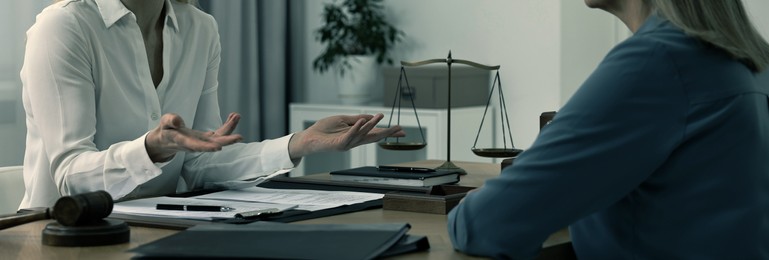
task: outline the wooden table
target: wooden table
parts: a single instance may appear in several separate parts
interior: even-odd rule
[[[135,255],[125,251],[149,242],[174,234],[177,230],[142,227],[131,227],[131,237],[129,243],[108,246],[86,247],[55,247],[42,245],[41,241],[42,231],[46,224],[53,221],[48,220],[29,223],[0,231],[0,258],[9,259],[128,259]],[[431,247],[429,251],[403,255],[398,257],[404,259],[476,259],[470,256],[454,251],[447,232],[447,216],[444,215],[375,209],[370,210],[296,222],[300,224],[339,223],[372,223],[407,222],[411,224],[412,228],[408,233],[428,236]],[[469,173],[461,178],[460,184],[464,186],[481,186],[483,181],[499,174],[500,168],[499,164],[455,162],[460,167],[464,168]],[[542,259],[561,259],[573,257],[570,245],[568,232],[564,229],[550,236],[543,246]],[[434,167],[440,165],[442,161],[429,160],[417,162],[401,164],[405,166]]]

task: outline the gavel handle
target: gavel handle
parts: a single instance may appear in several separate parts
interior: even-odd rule
[[[14,214],[0,216],[0,230],[32,222],[39,220],[49,219],[51,218],[49,208],[43,208],[43,209]]]

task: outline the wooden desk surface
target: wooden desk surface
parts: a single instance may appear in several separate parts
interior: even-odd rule
[[[42,231],[46,224],[53,221],[48,220],[29,223],[0,231],[0,257],[12,259],[128,259],[135,255],[126,251],[146,243],[174,234],[178,230],[171,230],[143,227],[131,227],[131,235],[130,242],[111,246],[83,247],[55,247],[42,245]],[[411,224],[412,228],[408,233],[428,236],[431,247],[429,251],[403,255],[397,258],[406,259],[476,259],[454,251],[448,236],[446,215],[421,213],[375,209],[370,210],[296,222],[298,224],[339,223],[372,223],[407,222]],[[460,184],[466,186],[480,186],[485,179],[498,175],[501,167],[497,164],[460,162],[454,162],[460,167],[464,168],[469,174],[462,177]],[[561,249],[554,250],[569,242],[569,235],[565,229],[552,235],[542,246],[546,249],[555,249],[550,252],[543,252],[543,259],[549,255],[559,255]],[[405,166],[434,167],[439,166],[442,161],[430,160],[401,164]]]

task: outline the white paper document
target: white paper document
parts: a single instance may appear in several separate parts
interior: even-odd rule
[[[201,199],[250,202],[269,203],[273,203],[291,205],[298,205],[297,209],[313,211],[366,202],[383,198],[385,194],[341,191],[328,191],[308,190],[286,189],[271,189],[256,187],[251,187],[237,190],[229,190],[198,196],[194,198]]]
[[[236,214],[259,210],[274,208],[278,211],[282,211],[295,208],[296,204],[282,204],[253,202],[223,201],[206,200],[191,198],[165,197],[155,197],[114,203],[113,212],[132,215],[157,216],[164,217],[203,220],[212,220],[218,218],[233,218]],[[195,205],[220,206],[234,208],[232,211],[196,211],[174,210],[160,210],[155,208],[159,204],[188,205]]]
[[[258,177],[253,179],[247,180],[238,180],[218,182],[209,182],[204,184],[204,189],[224,189],[228,190],[233,189],[240,189],[250,187],[254,187],[259,184],[274,177],[284,174],[291,171],[293,169],[282,169],[268,175]]]

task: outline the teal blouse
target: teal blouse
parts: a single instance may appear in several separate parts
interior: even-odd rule
[[[544,240],[552,233],[568,226],[576,253],[580,259],[769,259],[769,73],[754,73],[745,65],[731,58],[723,51],[686,35],[678,28],[662,18],[651,15],[634,35],[614,48],[549,124],[543,128],[535,143],[497,177],[486,182],[481,189],[468,195],[463,203],[450,212],[448,230],[455,248],[468,254],[502,258],[531,258],[537,255]]]

